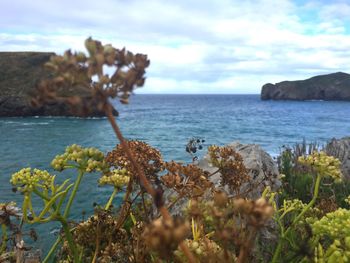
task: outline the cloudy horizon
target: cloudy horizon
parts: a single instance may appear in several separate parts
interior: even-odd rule
[[[0,13],[0,51],[48,51],[60,54],[68,49],[85,51],[84,40],[90,36],[101,41],[105,44],[111,43],[118,48],[126,47],[129,51],[147,54],[151,61],[145,86],[136,93],[187,93],[258,94],[265,83],[274,83],[286,80],[304,79],[321,74],[327,74],[340,71],[350,73],[350,0],[332,1],[274,0],[240,1],[218,0],[169,1],[153,0],[147,1],[127,0],[72,1],[60,0],[31,2],[23,0],[3,1]]]

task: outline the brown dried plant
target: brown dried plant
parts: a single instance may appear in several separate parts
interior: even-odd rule
[[[262,229],[272,217],[274,210],[272,206],[263,198],[256,200],[251,200],[240,198],[230,197],[224,192],[219,190],[215,190],[209,201],[201,201],[191,200],[187,209],[186,214],[196,227],[196,230],[193,230],[193,241],[188,240],[191,250],[194,240],[198,244],[202,251],[194,254],[201,258],[201,262],[218,262],[214,260],[220,259],[220,262],[249,262],[257,235],[260,229]],[[216,244],[215,246],[208,246],[207,243]],[[211,257],[214,261],[206,261]],[[209,247],[213,248],[212,252]]]
[[[157,253],[159,257],[165,259],[169,259],[173,257],[173,253],[177,248],[180,243],[189,235],[190,231],[190,226],[188,221],[183,221],[178,218],[172,219],[174,218],[168,219],[159,218],[154,220],[151,224],[147,225],[143,233],[143,239],[149,250]]]
[[[218,168],[218,172],[220,172],[221,176],[221,185],[228,185],[231,191],[238,194],[243,184],[249,182],[250,180],[247,169],[244,165],[243,160],[240,154],[233,149],[229,147],[221,147],[214,145],[208,148],[209,155],[212,165]]]
[[[171,216],[164,204],[162,200],[162,191],[154,188],[148,178],[143,168],[138,162],[129,144],[124,138],[119,128],[113,115],[114,108],[111,104],[110,99],[118,98],[123,103],[128,103],[128,99],[134,88],[143,86],[145,79],[144,75],[146,70],[150,63],[146,55],[140,54],[134,54],[124,49],[117,49],[110,45],[102,45],[101,42],[88,38],[85,42],[85,46],[88,51],[88,55],[81,52],[77,52],[73,53],[68,49],[63,56],[52,56],[50,60],[46,65],[53,73],[53,78],[43,81],[38,88],[38,93],[33,99],[32,103],[35,105],[40,105],[53,102],[62,102],[70,104],[75,114],[84,116],[89,115],[90,109],[94,106],[103,111],[109,120],[116,135],[120,142],[121,146],[131,165],[133,172],[131,175],[124,200],[124,204],[121,210],[117,227],[120,228],[128,214],[130,207],[129,201],[132,190],[132,185],[136,178],[144,190],[150,195],[164,220],[171,220]],[[180,242],[180,247],[190,262],[195,262],[194,257],[184,242]],[[106,67],[113,69],[114,73],[109,75],[104,72]],[[73,91],[67,95],[64,91],[68,90]]]
[[[134,140],[127,142],[129,147],[133,153],[136,161],[144,172],[148,180],[153,181],[157,180],[158,173],[163,170],[163,162],[161,154],[158,150],[152,147],[146,143],[141,141]],[[125,169],[130,172],[136,175],[136,172],[131,163],[125,152],[119,143],[114,150],[108,153],[106,157],[106,161],[113,167],[117,169]]]
[[[38,88],[38,94],[32,100],[33,105],[39,105],[47,103],[60,101],[70,104],[75,114],[85,116],[90,114],[92,109],[96,108],[104,113],[110,107],[109,98],[118,98],[123,103],[128,103],[128,99],[135,87],[143,87],[145,79],[144,75],[146,69],[150,63],[146,55],[140,54],[134,54],[124,49],[117,49],[109,44],[103,46],[101,42],[88,38],[85,42],[85,46],[88,51],[88,55],[82,52],[74,52],[67,50],[63,56],[56,55],[51,57],[50,61],[44,65],[54,74],[53,78],[42,81]],[[110,75],[104,72],[107,67],[114,72]]]
[[[209,173],[203,170],[194,164],[184,165],[171,161],[173,162],[166,162],[165,166],[167,173],[161,177],[161,181],[167,188],[174,189],[181,197],[185,196],[189,198],[194,198],[204,195],[205,191],[212,187],[212,183],[209,179]]]

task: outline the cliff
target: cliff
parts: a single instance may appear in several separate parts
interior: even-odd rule
[[[264,85],[261,92],[261,99],[264,100],[337,100],[350,101],[350,74],[345,73],[341,72],[316,76],[305,80],[291,81],[284,81],[279,83],[273,84],[269,83]]]
[[[49,77],[50,73],[44,69],[43,65],[45,64],[54,53],[28,52],[0,52],[0,117],[25,116],[74,116],[67,105],[63,103],[53,103],[37,108],[33,107],[30,102],[31,96],[35,91],[37,85],[41,79]],[[89,116],[104,116],[104,113],[96,109],[92,109],[92,114]],[[68,96],[72,92],[68,90],[63,92]]]

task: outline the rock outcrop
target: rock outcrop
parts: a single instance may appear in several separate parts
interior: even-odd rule
[[[278,168],[271,156],[258,145],[254,144],[242,144],[237,142],[226,145],[231,147],[242,156],[244,164],[251,178],[253,183],[256,183],[256,187],[246,195],[252,199],[258,199],[267,186],[270,186],[272,190],[277,190],[281,185]],[[213,173],[218,169],[210,164],[210,159],[207,154],[204,158],[199,161],[198,166],[209,173]],[[227,186],[221,187],[221,176],[219,172],[210,177],[210,179],[216,187],[225,191],[229,194],[232,194]],[[187,200],[183,200],[171,208],[171,213],[175,214],[179,214],[187,203]],[[173,194],[170,190],[164,194],[168,198]],[[244,189],[247,186],[243,185]]]
[[[264,100],[335,100],[350,101],[350,74],[345,73],[341,72],[316,76],[305,80],[291,81],[284,81],[279,83],[273,84],[269,83],[264,85],[261,92],[261,99]]]
[[[345,138],[337,139],[334,138],[326,145],[325,150],[328,155],[331,155],[338,158],[341,162],[341,168],[343,175],[345,179],[350,180],[350,137],[343,137]]]
[[[57,102],[53,103],[37,108],[33,107],[30,102],[32,96],[35,91],[37,85],[41,79],[49,77],[50,73],[44,69],[43,65],[45,64],[54,53],[28,52],[0,52],[0,117],[27,116],[74,116],[74,115],[66,104]],[[88,116],[104,116],[104,113],[97,109],[91,109],[92,113]],[[67,89],[67,97],[71,91]]]
[[[255,199],[259,198],[266,187],[269,186],[274,190],[277,190],[281,185],[279,178],[279,173],[278,168],[276,164],[273,160],[271,156],[266,152],[258,145],[254,144],[242,144],[238,142],[233,143],[226,145],[234,150],[242,156],[244,164],[251,178],[253,183],[258,183],[256,188],[248,194],[248,197]],[[211,173],[215,172],[217,168],[211,166],[209,157],[207,154],[204,158],[199,161],[199,167],[206,171]],[[215,186],[220,188],[220,184],[221,176],[219,172],[211,177],[211,181],[213,182]],[[230,194],[228,187],[223,187],[225,191]]]

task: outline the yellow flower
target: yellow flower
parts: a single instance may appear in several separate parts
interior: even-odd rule
[[[303,156],[299,157],[298,162],[309,167],[315,172],[322,175],[323,176],[328,176],[332,177],[335,181],[341,181],[342,177],[342,174],[340,168],[341,162],[336,158],[332,156],[328,156],[325,152],[321,151],[321,152],[314,151],[311,155],[307,156]]]
[[[130,173],[125,169],[118,170],[116,169],[114,170],[113,170],[111,175],[107,176],[107,175],[102,176],[99,180],[99,184],[101,185],[105,185],[107,184],[112,185],[116,188],[120,188],[122,187],[128,183],[130,179]]]

